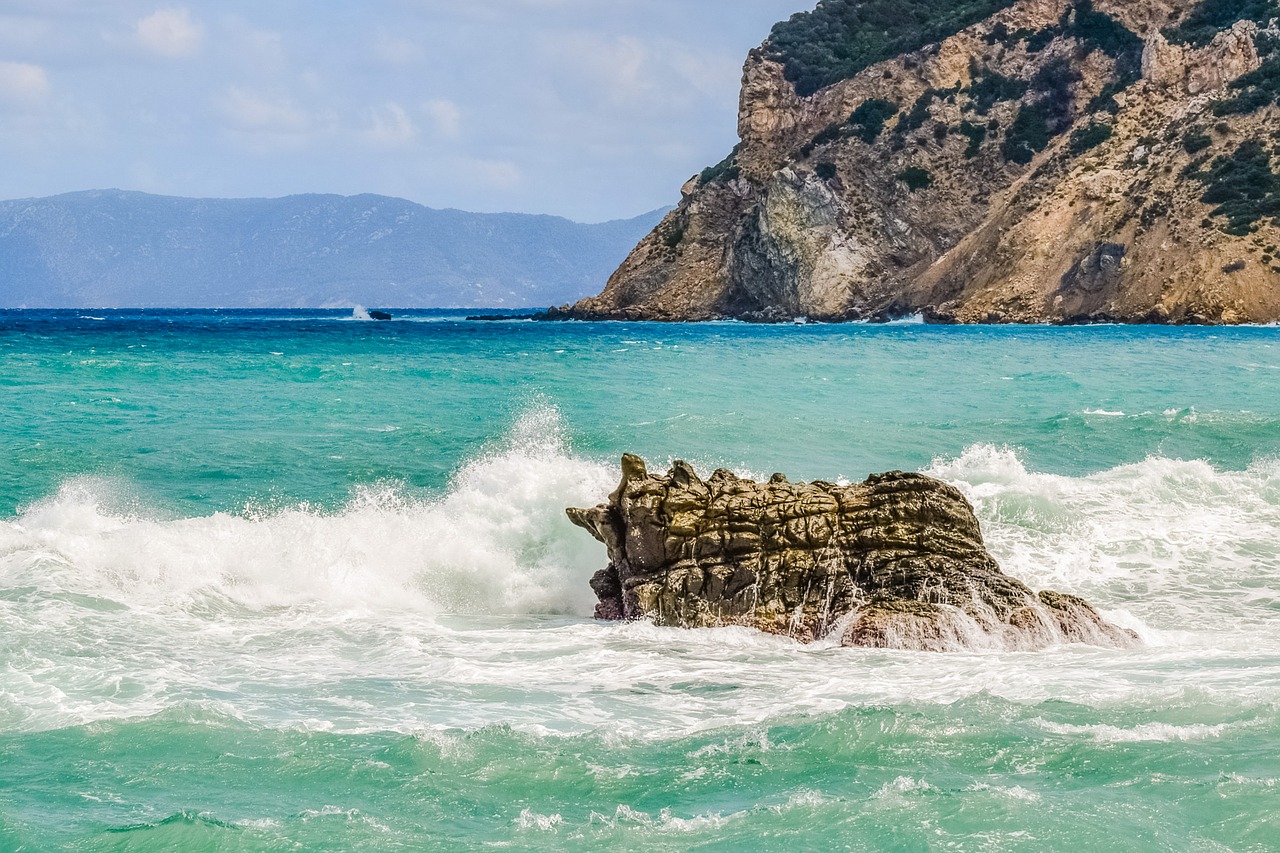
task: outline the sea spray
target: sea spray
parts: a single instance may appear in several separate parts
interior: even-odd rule
[[[1028,471],[1014,450],[979,444],[953,460],[937,460],[926,472],[958,485],[976,506],[990,548],[1008,572],[1038,587],[1063,587],[1139,616],[1149,627],[1170,632],[1198,630],[1215,632],[1222,642],[1250,643],[1257,630],[1273,621],[1280,606],[1280,461],[1260,460],[1244,471],[1220,471],[1206,462],[1153,458],[1079,478]]]
[[[601,549],[564,520],[563,506],[600,500],[613,485],[613,466],[579,457],[567,448],[555,410],[538,404],[515,420],[509,434],[477,452],[437,498],[413,498],[392,486],[361,490],[339,511],[300,508],[186,519],[150,518],[132,502],[98,505],[91,483],[79,481],[0,526],[0,653],[23,664],[0,673],[0,722],[13,731],[156,713],[180,703],[200,708],[234,694],[236,713],[256,723],[353,732],[509,723],[529,731],[584,732],[603,726],[632,738],[760,722],[782,713],[827,713],[845,707],[919,701],[952,702],[983,690],[1024,703],[1059,697],[1117,708],[1135,700],[1243,702],[1280,700],[1280,644],[1264,628],[1274,609],[1276,526],[1272,467],[1232,473],[1158,459],[1078,479],[1029,472],[1013,453],[980,446],[930,469],[970,492],[992,548],[1011,570],[1042,584],[1091,595],[1154,643],[1134,654],[1081,647],[1024,656],[972,651],[939,656],[807,647],[744,629],[690,631],[590,623],[588,578],[605,559]],[[1198,518],[1228,496],[1237,528],[1206,528],[1257,559],[1255,572],[1218,561],[1202,535],[1171,539],[1165,525],[1142,524],[1142,513]],[[1250,680],[1208,663],[1225,655],[1253,669]],[[1108,542],[1125,542],[1125,559],[1107,557]],[[1152,667],[1166,673],[1158,686],[1148,681]],[[1143,572],[1139,560],[1158,561],[1159,570]],[[1138,522],[1118,510],[1129,504]]]
[[[173,519],[148,510],[135,500],[121,502],[112,483],[90,479],[71,480],[55,495],[26,509],[14,522],[0,522],[0,576],[7,585],[29,585],[98,596],[136,607],[173,606],[214,594],[251,609],[309,604],[340,609],[416,608],[436,612],[484,614],[523,613],[589,614],[593,598],[586,581],[598,566],[600,549],[579,536],[564,516],[564,506],[600,500],[614,479],[604,466],[566,454],[555,409],[536,405],[518,418],[508,437],[464,465],[440,497],[411,497],[393,483],[358,488],[346,505],[332,512],[304,505],[274,510],[250,507],[244,513]]]

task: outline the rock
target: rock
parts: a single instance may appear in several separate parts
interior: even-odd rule
[[[391,314],[387,312],[379,310],[370,310],[368,313],[370,318],[376,321],[388,321],[393,319]]]
[[[1271,151],[1280,102],[1263,82],[1240,79],[1259,68],[1280,31],[1256,4],[1227,4],[1212,15],[1224,25],[1210,37],[1180,44],[1173,31],[1202,5],[1198,0],[1012,0],[983,22],[931,34],[930,43],[855,71],[821,88],[798,87],[773,37],[749,54],[744,68],[732,170],[685,183],[678,207],[639,245],[596,295],[570,309],[577,318],[679,321],[805,317],[826,321],[920,316],[948,323],[1184,322],[1196,315],[1208,322],[1269,324],[1280,320],[1279,273],[1262,264],[1230,276],[1221,269],[1231,257],[1280,241],[1280,219],[1259,213],[1245,230],[1217,211],[1202,167],[1252,141]],[[1084,303],[1060,298],[1060,283],[1078,261],[1103,243],[1125,246],[1125,260]],[[1016,145],[1015,129],[1031,103],[1046,103],[1037,88],[1045,80],[1059,80],[1062,98],[1035,154]],[[873,98],[888,103],[879,132],[850,119]],[[851,12],[858,4],[828,2],[781,25],[783,29],[838,8]],[[924,172],[928,185],[910,186],[903,177]],[[841,28],[812,28],[814,39]],[[1243,102],[1221,110],[1223,99]]]
[[[1148,36],[1143,53],[1142,70],[1145,79],[1162,88],[1179,88],[1192,96],[1221,89],[1240,77],[1259,68],[1261,61],[1255,43],[1260,28],[1252,21],[1238,21],[1229,28],[1218,33],[1209,45],[1199,49],[1170,44],[1157,30]]]
[[[873,476],[861,484],[792,483],[779,473],[766,483],[756,483],[720,469],[704,482],[687,463],[676,461],[666,476],[650,476],[642,459],[628,454],[622,461],[623,479],[606,504],[590,509],[568,509],[568,517],[606,545],[610,563],[590,581],[599,599],[595,617],[605,620],[650,619],[659,625],[683,627],[746,626],[806,642],[838,637],[841,645],[938,651],[966,648],[1037,649],[1071,641],[1118,648],[1137,645],[1137,636],[1106,621],[1085,600],[1055,592],[1034,593],[1021,582],[1004,574],[985,548],[977,518],[962,493],[947,484],[922,475],[897,472]]]

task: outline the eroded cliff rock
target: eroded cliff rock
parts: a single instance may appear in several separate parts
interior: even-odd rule
[[[583,319],[888,319],[919,313],[937,322],[1099,322],[1239,323],[1280,321],[1280,26],[1280,2],[1228,4],[1190,0],[989,0],[991,17],[811,91],[788,77],[790,60],[774,42],[785,27],[804,26],[803,14],[780,28],[746,60],[739,116],[740,143],[728,158],[687,183],[682,202],[615,273],[600,296],[583,300],[566,313]],[[850,0],[824,0],[813,13],[837,20],[860,6]]]
[[[780,474],[760,484],[720,470],[704,482],[687,463],[676,462],[666,476],[650,476],[641,458],[624,456],[622,481],[607,503],[593,509],[568,509],[569,518],[606,545],[610,564],[591,581],[599,600],[597,618],[609,620],[648,618],[661,625],[685,627],[747,626],[809,642],[835,636],[843,645],[939,651],[967,648],[1036,649],[1068,641],[1120,648],[1137,644],[1136,636],[1107,622],[1084,600],[1055,592],[1036,593],[1002,572],[985,548],[977,518],[961,493],[949,485],[921,475],[897,472],[875,476],[860,484],[790,483]]]

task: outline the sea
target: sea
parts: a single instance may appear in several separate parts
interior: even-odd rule
[[[0,851],[589,850],[1280,851],[1280,328],[1229,328],[579,323],[468,320],[464,312],[400,311],[383,323],[346,311],[0,311]],[[655,470],[683,458],[700,471],[855,482],[876,471],[920,471],[956,485],[975,505],[989,548],[1007,572],[1031,585],[1080,595],[1143,639],[1139,650],[1067,646],[1026,654],[979,649],[941,654],[804,645],[739,628],[690,630],[593,622],[589,577],[606,563],[605,548],[568,522],[564,508],[600,503],[617,483],[622,452],[640,453]]]

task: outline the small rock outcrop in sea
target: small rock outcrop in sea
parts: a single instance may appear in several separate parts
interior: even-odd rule
[[[746,626],[808,642],[838,636],[842,645],[937,651],[971,648],[1036,649],[1071,641],[1119,648],[1138,644],[1137,636],[1106,621],[1086,600],[1048,590],[1037,594],[1003,572],[985,548],[977,518],[962,493],[947,484],[922,475],[898,472],[876,475],[859,484],[791,483],[779,473],[766,483],[756,483],[720,469],[704,482],[685,462],[676,461],[667,476],[650,476],[642,459],[627,454],[622,461],[623,479],[607,503],[592,509],[568,509],[570,519],[606,545],[610,563],[590,582],[598,597],[597,618],[607,620],[650,619],[660,625],[684,627]]]

